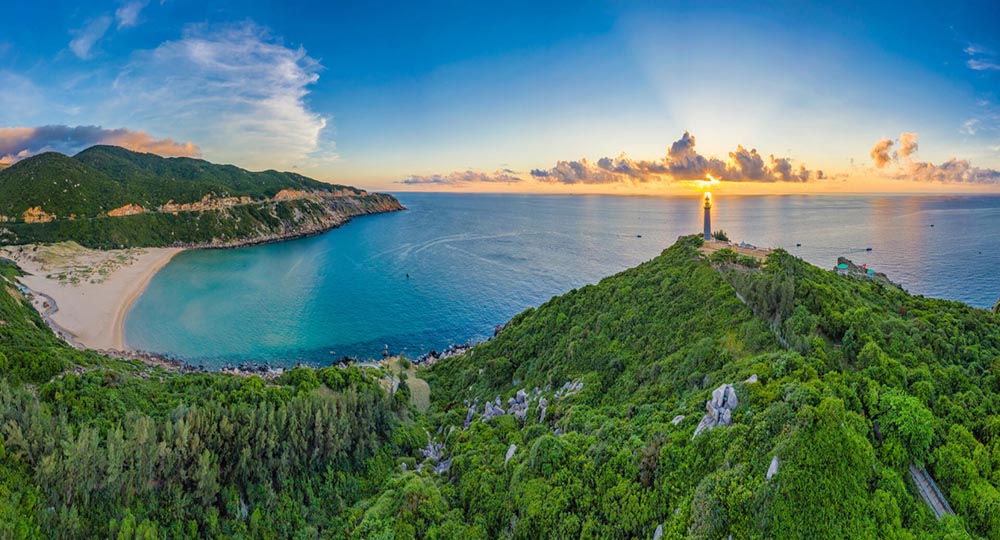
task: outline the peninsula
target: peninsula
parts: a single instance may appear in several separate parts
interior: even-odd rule
[[[0,245],[75,241],[86,247],[102,249],[141,247],[234,247],[275,241],[320,233],[341,225],[356,216],[402,210],[403,206],[392,195],[373,193],[349,186],[324,183],[295,173],[272,171],[253,172],[230,165],[219,165],[193,158],[166,158],[113,146],[93,146],[71,157],[51,151],[33,156],[0,171]]]

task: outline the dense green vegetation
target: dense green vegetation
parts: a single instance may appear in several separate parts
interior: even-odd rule
[[[689,236],[647,263],[550,301],[515,317],[497,337],[467,353],[415,372],[431,384],[431,405],[426,414],[409,405],[406,377],[393,396],[376,382],[377,371],[354,368],[296,368],[273,382],[214,374],[180,374],[73,350],[56,341],[33,312],[6,284],[0,292],[0,537],[224,538],[651,538],[659,525],[664,538],[999,538],[1000,523],[1000,316],[962,304],[918,297],[878,281],[838,276],[778,251],[759,269],[716,253],[714,263],[696,250],[701,240]],[[739,399],[731,423],[693,436],[713,388],[731,382]],[[909,464],[927,468],[957,513],[938,521],[917,494],[908,472]],[[13,277],[13,267],[2,265],[5,284]],[[766,477],[775,456],[778,471]]]
[[[17,244],[74,240],[85,246],[101,248],[193,244],[223,244],[264,241],[327,229],[352,216],[401,209],[399,202],[389,195],[369,194],[352,187],[322,183],[297,174],[273,171],[252,172],[230,165],[216,165],[203,160],[187,158],[165,158],[112,146],[94,146],[72,157],[52,152],[35,155],[0,171],[0,216],[6,216],[8,222],[0,224],[0,243]],[[206,197],[215,200],[234,197],[248,197],[251,203],[201,211],[155,212],[168,201],[179,204],[198,203]],[[278,192],[284,189],[341,196],[279,201],[270,201]],[[37,207],[56,218],[46,223],[25,223],[23,212]],[[127,205],[138,205],[148,211],[143,214],[107,218],[108,212]]]
[[[56,340],[38,316],[9,286],[14,267],[2,262],[0,302],[0,538],[316,538],[323,530],[327,536],[342,537],[353,527],[354,504],[377,495],[384,478],[397,469],[396,456],[412,454],[425,437],[408,418],[405,404],[385,393],[373,375],[356,368],[296,369],[267,385],[260,378],[174,372],[77,351]]]

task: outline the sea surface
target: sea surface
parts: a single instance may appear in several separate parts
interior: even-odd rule
[[[653,258],[680,236],[702,230],[702,210],[699,197],[656,198],[650,197],[570,196],[397,193],[408,211],[358,218],[347,225],[318,236],[242,249],[186,251],[180,254],[156,275],[128,314],[124,329],[129,347],[162,353],[211,368],[248,361],[273,365],[326,364],[343,356],[380,357],[384,348],[413,357],[455,343],[475,342],[492,336],[493,328],[525,309]],[[1000,196],[861,196],[716,196],[712,228],[726,230],[731,239],[766,247],[781,247],[821,267],[832,268],[840,255],[884,273],[912,293],[961,301],[980,308],[992,307],[1000,293]]]

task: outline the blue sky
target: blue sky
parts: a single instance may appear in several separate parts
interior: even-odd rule
[[[71,152],[101,141],[172,155],[193,155],[256,169],[293,169],[320,178],[382,189],[660,191],[711,174],[733,189],[772,191],[994,189],[1000,180],[1000,7],[995,3],[886,4],[663,2],[400,2],[129,2],[20,2],[8,7],[0,28],[0,152],[7,162],[47,149]],[[920,144],[901,154],[903,135]],[[874,158],[880,142],[888,160]],[[674,154],[667,149],[690,140]]]

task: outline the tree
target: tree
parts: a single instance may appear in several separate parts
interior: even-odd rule
[[[916,398],[896,389],[891,389],[882,396],[880,400],[881,415],[880,420],[886,434],[887,439],[885,444],[890,445],[896,443],[900,444],[907,452],[912,460],[919,466],[923,466],[930,454],[930,449],[934,436],[934,415]],[[893,456],[897,459],[901,456]]]

